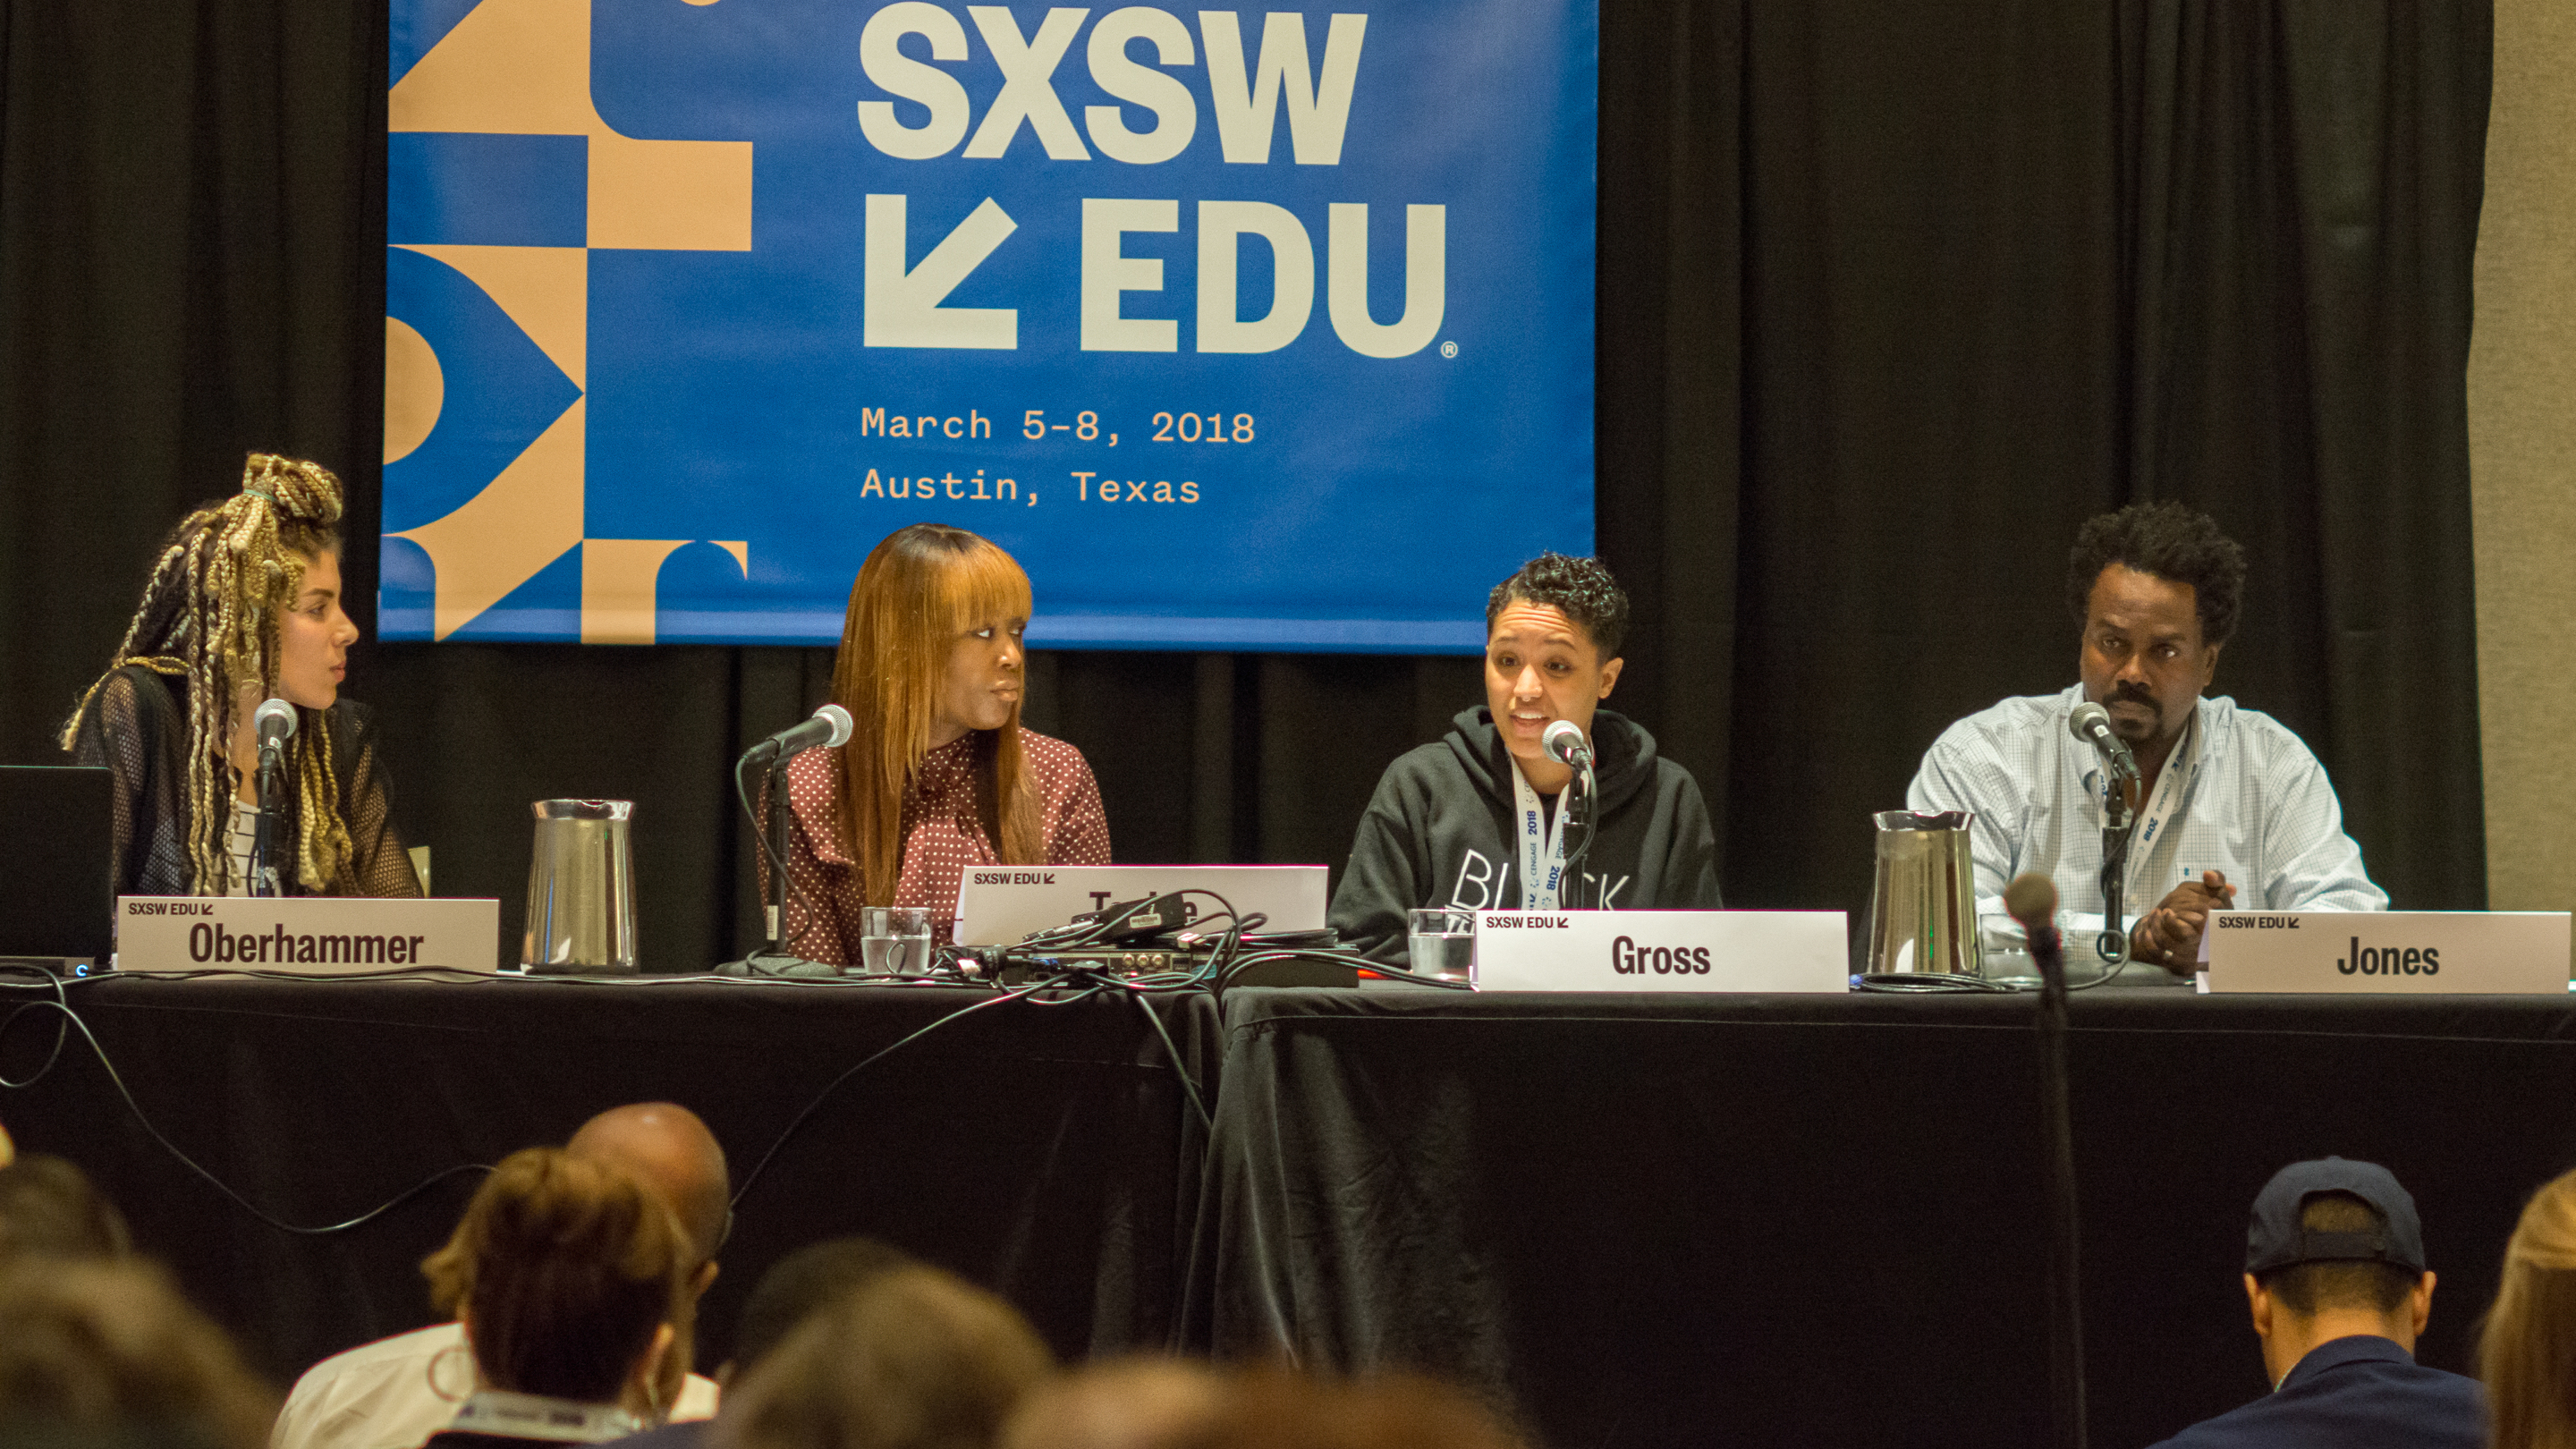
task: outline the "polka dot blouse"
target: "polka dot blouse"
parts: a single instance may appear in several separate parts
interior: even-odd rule
[[[867,897],[859,868],[840,842],[838,799],[842,751],[820,748],[799,754],[787,765],[791,811],[787,950],[817,962],[848,964],[859,961],[860,914]],[[929,908],[938,940],[951,940],[962,878],[967,867],[1001,863],[981,824],[973,759],[975,737],[970,734],[930,752],[916,769],[902,804],[903,857],[893,904]],[[1039,795],[1044,864],[1101,865],[1112,863],[1109,831],[1097,783],[1077,747],[1023,728],[1019,735],[1029,776]]]

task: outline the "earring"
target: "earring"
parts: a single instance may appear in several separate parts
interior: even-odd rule
[[[425,1373],[430,1391],[441,1400],[451,1403],[462,1403],[472,1392],[475,1373],[468,1348],[460,1343],[442,1349],[426,1363]],[[440,1383],[440,1368],[452,1358],[464,1359],[466,1369],[466,1386],[462,1392],[452,1392]]]

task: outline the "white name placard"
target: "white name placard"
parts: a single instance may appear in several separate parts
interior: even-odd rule
[[[2272,912],[2234,910],[2213,912],[2205,937],[2209,992],[2394,994],[2539,994],[2565,996],[2569,981],[2570,915],[2563,912]]]
[[[1126,900],[1195,889],[1222,897],[1241,915],[1266,914],[1263,933],[1321,930],[1326,925],[1328,868],[1322,865],[1090,866],[996,866],[969,866],[962,875],[955,938],[959,945],[1012,944],[1033,932],[1067,924],[1074,916]],[[1184,898],[1192,919],[1221,911],[1215,900],[1205,895]]]
[[[116,902],[116,961],[119,971],[186,971],[232,969],[334,975],[430,967],[484,973],[495,972],[500,954],[497,899],[388,899],[320,897],[125,897]]]
[[[1478,912],[1472,982],[1478,990],[1839,993],[1848,991],[1849,968],[1846,913],[1817,911],[1567,910],[1550,912]]]

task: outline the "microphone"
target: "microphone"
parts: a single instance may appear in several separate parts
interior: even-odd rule
[[[2068,718],[2069,730],[2078,739],[2092,744],[2101,751],[2116,774],[2133,778],[2138,774],[2130,749],[2112,728],[2107,710],[2100,704],[2088,701],[2077,706]]]
[[[2052,882],[2046,875],[2034,872],[2017,877],[2007,885],[2003,899],[2008,913],[2022,926],[2035,964],[2040,967],[2044,983],[2053,979],[2062,991],[2063,963],[2061,944],[2054,920],[2058,897]]]
[[[259,705],[253,717],[258,749],[264,760],[295,736],[298,730],[298,717],[294,707],[282,698],[271,697]]]
[[[1591,749],[1581,729],[1572,722],[1560,719],[1551,723],[1543,733],[1543,747],[1548,756],[1560,763],[1578,767],[1589,767],[1592,762]]]
[[[774,764],[813,747],[839,747],[850,738],[855,726],[849,713],[836,703],[826,703],[807,720],[772,735],[751,747],[743,757],[745,763],[760,762]]]

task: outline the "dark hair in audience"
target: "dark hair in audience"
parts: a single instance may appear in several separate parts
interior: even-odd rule
[[[119,1258],[131,1253],[131,1237],[122,1215],[79,1167],[60,1157],[31,1153],[0,1169],[0,1261],[19,1255],[74,1258]]]
[[[1011,1411],[1054,1370],[1050,1352],[1021,1315],[1003,1300],[936,1268],[915,1265],[883,1273],[805,1320],[728,1391],[715,1431],[723,1449],[989,1449]]]
[[[2483,1323],[2478,1344],[2478,1374],[2486,1389],[2494,1449],[2576,1449],[2576,1171],[2544,1185],[2525,1207],[2507,1245],[2497,1296]]]
[[[2310,1317],[2325,1309],[2363,1309],[2383,1315],[2395,1313],[2418,1284],[2419,1275],[2403,1266],[2375,1260],[2331,1260],[2293,1264],[2259,1275],[2259,1281],[2293,1312]],[[2385,1215],[2357,1195],[2341,1191],[2312,1194],[2302,1202],[2301,1227],[2305,1232],[2362,1234],[2387,1230]]]
[[[872,1238],[851,1236],[810,1244],[782,1258],[759,1279],[745,1303],[737,1323],[732,1361],[737,1374],[749,1371],[805,1319],[881,1275],[914,1264],[910,1255]]]
[[[672,1351],[686,1354],[686,1279],[696,1260],[689,1240],[664,1200],[619,1167],[537,1146],[507,1156],[474,1196],[449,1242],[422,1263],[436,1308],[464,1316],[482,1378],[498,1389],[597,1403],[618,1402],[630,1374],[665,1323],[680,1335]]]
[[[2225,644],[2239,623],[2246,566],[2243,548],[2223,534],[2208,516],[2173,501],[2133,505],[2089,520],[2082,526],[2071,554],[2068,587],[2069,606],[2079,626],[2088,621],[2091,594],[2102,572],[2114,563],[2192,588],[2205,645]]]
[[[1490,592],[1486,616],[1489,634],[1497,616],[1508,604],[1517,601],[1557,608],[1583,629],[1595,645],[1601,662],[1617,658],[1629,623],[1629,599],[1604,565],[1594,558],[1579,558],[1548,552],[1532,559]]]
[[[128,1444],[197,1449],[265,1449],[277,1399],[248,1369],[225,1333],[188,1303],[158,1268],[142,1262],[25,1257],[0,1267],[0,1441],[9,1444]]]

